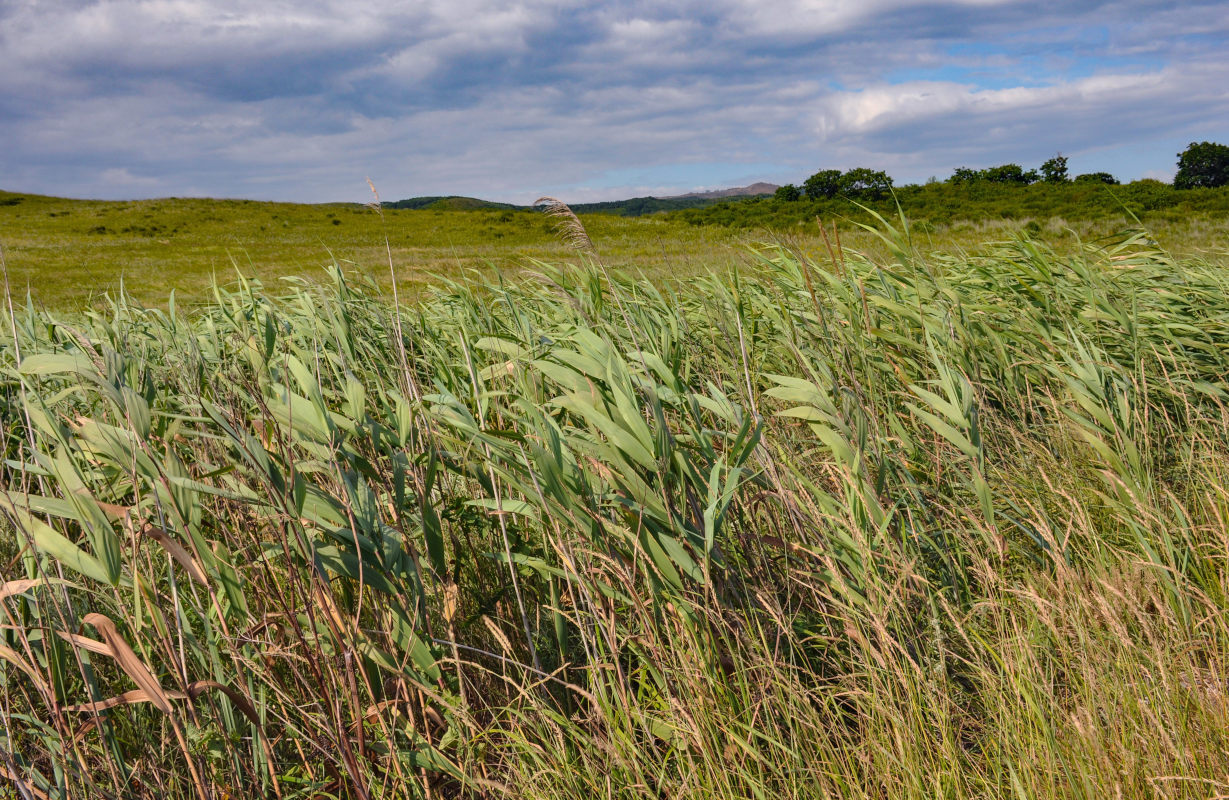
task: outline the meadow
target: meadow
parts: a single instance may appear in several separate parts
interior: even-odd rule
[[[209,301],[214,283],[232,284],[238,276],[256,279],[275,289],[286,276],[325,280],[333,265],[391,290],[388,255],[394,260],[400,291],[412,298],[440,277],[520,273],[538,262],[559,263],[573,259],[571,249],[557,236],[554,224],[539,213],[506,209],[440,210],[375,209],[359,204],[312,205],[211,199],[167,199],[125,202],[78,200],[0,192],[0,238],[13,294],[23,300],[28,291],[37,306],[67,311],[106,306],[104,295],[124,292],[145,305],[165,307],[173,289],[181,307]],[[877,238],[858,226],[874,219],[849,201],[783,204],[759,201],[719,205],[698,211],[636,217],[590,214],[582,217],[606,265],[653,280],[755,268],[754,247],[780,242],[811,254],[826,252],[816,216],[847,246],[880,258],[890,255]],[[1001,205],[1038,187],[1000,190],[997,205],[947,197],[955,188],[922,187],[943,196],[911,209],[918,248],[977,254],[1024,230],[1064,253],[1137,224],[1125,213],[1068,204],[1029,206],[1004,217]],[[1175,255],[1207,255],[1229,251],[1229,216],[1204,211],[1146,220],[1151,234]],[[903,202],[917,204],[906,191]]]
[[[365,274],[389,288],[386,241],[399,267],[398,279],[404,289],[414,293],[440,275],[457,277],[470,271],[515,273],[536,260],[558,262],[572,254],[556,235],[554,225],[540,214],[510,210],[443,211],[386,209],[382,213],[361,204],[312,205],[205,199],[172,199],[126,202],[76,200],[0,193],[0,244],[4,249],[14,293],[23,298],[28,288],[37,302],[54,308],[79,309],[123,290],[148,305],[165,305],[173,288],[181,303],[208,300],[214,282],[231,283],[239,274],[275,285],[285,275],[327,280],[327,270],[335,265],[355,274]],[[654,274],[667,265],[703,264],[723,268],[743,258],[734,252],[746,235],[719,228],[699,228],[661,219],[624,219],[603,215],[590,225],[608,260]]]
[[[505,243],[472,237],[458,246],[463,266],[534,252],[503,271],[452,271],[423,284],[399,226],[432,222],[356,208],[311,210],[364,230],[333,250],[338,263],[324,281],[252,279],[191,289],[192,311],[115,296],[64,312],[81,287],[7,306],[0,346],[1,539],[0,768],[13,797],[306,798],[1210,798],[1229,790],[1229,275],[1225,255],[1162,248],[1166,234],[1054,225],[1037,235],[997,224],[912,233],[903,219],[881,218],[856,234],[756,234],[766,245],[702,227],[653,247],[644,225],[691,227],[668,220],[628,220],[514,215]],[[250,274],[319,251],[324,235],[260,238],[275,207],[251,211]],[[39,258],[158,261],[145,238],[179,236],[168,213],[154,234],[121,233],[94,253],[40,253]],[[11,274],[38,248],[32,238],[5,247]]]

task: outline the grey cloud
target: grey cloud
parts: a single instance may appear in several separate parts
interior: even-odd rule
[[[907,180],[944,172],[957,164],[1034,158],[1060,149],[1070,153],[1228,130],[1221,51],[1229,34],[1229,4],[1003,2],[732,0],[682,3],[446,0],[363,6],[326,0],[305,3],[198,0],[21,3],[0,1],[0,166],[3,188],[110,196],[198,193],[311,200],[365,199],[364,175],[379,179],[385,197],[458,192],[526,202],[543,190],[614,195],[642,184],[614,186],[607,177],[637,167],[670,169],[691,164],[725,165],[720,176],[742,175],[740,165],[769,165],[774,178],[797,179],[822,166],[877,165]],[[1166,169],[1172,159],[1168,142],[1154,163],[1139,163],[1137,172]],[[911,71],[956,69],[957,78],[893,77]]]

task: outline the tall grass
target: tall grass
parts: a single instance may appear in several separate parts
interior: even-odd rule
[[[190,317],[115,300],[108,309],[69,319],[19,307],[0,349],[4,460],[0,768],[16,797],[97,797],[1207,797],[1228,794],[1229,407],[1229,275],[1219,263],[1173,259],[1138,232],[1066,256],[1019,237],[978,258],[920,253],[904,224],[879,221],[886,261],[832,248],[815,255],[772,245],[755,252],[756,269],[663,287],[584,266],[547,267],[529,279],[444,283],[416,306],[399,309],[335,271],[329,284],[271,293],[255,281],[215,290],[212,302]]]

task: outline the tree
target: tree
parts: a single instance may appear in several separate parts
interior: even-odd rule
[[[1229,146],[1205,141],[1198,143],[1191,143],[1186,150],[1178,154],[1178,169],[1173,182],[1174,187],[1180,189],[1203,188],[1213,188],[1229,184]]]
[[[832,198],[842,191],[841,178],[841,171],[833,169],[819,171],[808,178],[803,185],[803,190],[807,197],[813,199]]]
[[[774,198],[779,201],[794,202],[800,200],[802,196],[802,192],[795,184],[787,184],[777,188],[774,194]]]
[[[891,190],[893,183],[891,178],[884,172],[861,167],[849,170],[840,177],[840,190],[842,194],[865,199],[879,199],[887,195]]]
[[[1038,176],[1036,172],[1031,170],[1027,172],[1018,164],[1007,164],[986,169],[982,173],[982,179],[994,183],[1017,184],[1027,184],[1035,182]]]
[[[973,183],[981,180],[984,177],[981,171],[965,167],[959,167],[954,170],[953,175],[949,178],[949,182],[953,184],[964,184]]]
[[[1069,182],[1067,163],[1068,159],[1059,152],[1055,157],[1046,161],[1041,165],[1040,170],[1042,176],[1042,180],[1048,183],[1065,183]]]
[[[1118,185],[1120,181],[1111,174],[1106,172],[1096,172],[1077,175],[1074,179],[1074,183],[1098,183],[1112,185]]]

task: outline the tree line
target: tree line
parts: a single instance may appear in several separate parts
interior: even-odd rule
[[[893,188],[893,180],[886,172],[858,166],[845,172],[835,169],[820,170],[809,177],[801,185],[789,184],[779,187],[774,198],[787,202],[845,197],[862,200],[879,200],[890,194]],[[1026,170],[1019,164],[1011,163],[980,169],[958,167],[945,182],[954,185],[986,184],[1027,185],[1040,182],[1052,184],[1084,183],[1117,185],[1120,181],[1108,171],[1069,175],[1067,158],[1060,153],[1042,163],[1039,168]],[[1213,188],[1229,184],[1229,146],[1205,141],[1191,144],[1179,154],[1173,186],[1178,189]]]

